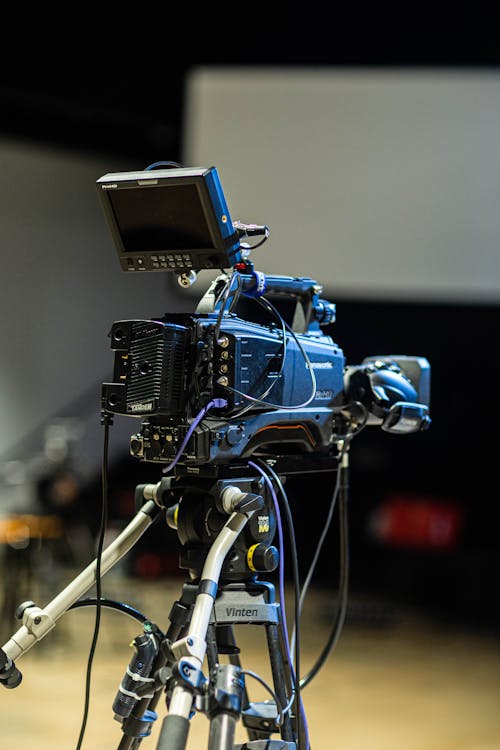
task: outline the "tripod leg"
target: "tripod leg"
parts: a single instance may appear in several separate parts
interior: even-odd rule
[[[168,715],[163,722],[156,750],[184,750],[187,738],[194,695],[202,676],[201,671],[206,651],[206,638],[223,563],[230,549],[256,508],[252,507],[245,512],[234,511],[219,533],[208,554],[203,568],[197,596],[187,635],[172,645],[172,652],[180,665],[179,676],[172,693]]]
[[[169,616],[170,624],[153,666],[150,674],[155,675],[165,666],[172,668],[174,664],[168,648],[169,644],[184,636],[187,631],[196,595],[196,586],[189,584],[184,584],[180,599],[173,604]],[[130,715],[124,722],[122,726],[123,736],[117,750],[136,750],[142,740],[143,718],[155,710],[164,689],[157,689],[153,696],[144,698],[137,703]]]
[[[240,667],[230,664],[220,665],[212,676],[211,685],[211,694],[213,705],[210,714],[210,728],[208,750],[233,750],[236,725],[240,715],[244,686],[244,682]]]
[[[237,646],[232,625],[225,625],[217,628],[217,632],[219,649],[220,653],[227,653],[229,657],[229,663],[234,666],[242,668],[239,650]],[[249,740],[255,740],[259,739],[263,736],[261,732],[250,727],[246,721],[243,713],[243,722],[245,726]],[[243,712],[250,707],[250,701],[246,685],[244,684],[242,696],[242,708]]]
[[[231,625],[217,627],[217,636],[218,648],[220,653],[227,653],[229,658],[229,663],[242,669],[241,659],[239,653],[240,651],[236,643],[233,629]],[[250,704],[248,693],[245,685],[243,690],[242,707],[243,709],[247,709]],[[250,737],[250,739],[256,739],[256,737],[254,738]]]
[[[217,663],[219,654],[226,654],[229,658],[229,664],[240,672],[242,671],[242,665],[232,625],[218,625],[215,630],[216,636],[216,650],[217,656],[213,663]],[[231,726],[230,716],[218,714],[212,718],[211,734],[214,747],[218,748],[220,742],[224,742],[229,733],[234,740],[234,725],[237,719],[233,721]],[[269,739],[271,733],[253,727],[249,724],[248,715],[244,712],[250,709],[251,705],[245,682],[243,681],[240,712],[242,712],[243,720],[249,740]],[[207,637],[207,655],[210,666],[210,651]],[[213,673],[211,668],[210,673]]]
[[[236,715],[233,711],[216,710],[210,717],[210,726],[208,750],[233,750],[234,739],[236,724],[239,718],[239,710]],[[207,632],[207,662],[212,686],[211,695],[222,700],[223,690],[226,686],[221,686],[216,683],[220,680],[220,675],[230,669],[239,675],[241,668],[239,663],[232,663],[227,667],[220,666],[219,645],[220,630],[226,631],[226,628],[217,629],[214,625],[209,625]],[[241,710],[241,700],[243,693],[240,689],[239,702],[239,708]],[[235,648],[233,636],[231,647]],[[221,648],[227,647],[227,642]],[[225,640],[228,640],[224,631]]]
[[[217,637],[215,625],[209,625],[207,631],[207,661],[209,673],[210,675],[216,669],[219,663],[219,655]]]
[[[144,727],[144,718],[153,714],[156,719],[155,709],[164,692],[161,688],[156,690],[153,696],[144,698],[138,702],[133,711],[123,724],[122,729],[124,734],[117,750],[136,750],[144,737],[143,731]],[[181,600],[175,603],[170,615],[171,623],[165,637],[164,646],[185,635],[187,631],[191,612],[189,592],[184,603],[185,589]],[[173,747],[182,747],[187,739],[188,722],[169,721],[168,743],[182,743]],[[160,647],[159,653],[150,674],[158,674],[161,669],[166,666],[171,670],[174,665],[169,649]]]
[[[221,712],[212,718],[210,724],[210,729],[208,746],[208,750],[233,750],[234,744],[234,740],[237,717],[227,712]]]
[[[266,626],[266,631],[270,661],[275,693],[283,710],[286,706],[288,701],[288,697],[291,693],[292,685],[290,666],[285,671],[285,662],[283,656],[282,640],[280,634],[278,626],[274,624],[270,624]],[[294,734],[289,713],[287,712],[283,719],[283,724],[281,732],[283,740],[290,741],[294,741]]]

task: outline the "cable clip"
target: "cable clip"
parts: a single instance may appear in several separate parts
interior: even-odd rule
[[[256,298],[262,297],[265,294],[267,286],[267,280],[265,274],[262,272],[254,270],[251,275],[254,281],[254,284],[248,288],[246,288],[243,292],[245,296]]]

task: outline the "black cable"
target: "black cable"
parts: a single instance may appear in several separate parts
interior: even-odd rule
[[[367,425],[370,413],[367,407],[359,401],[354,401],[336,410],[341,413],[345,411],[352,411],[355,406],[363,413],[363,417],[359,423],[355,424],[354,429],[347,433],[343,438],[346,442],[347,446],[349,445],[353,437],[359,434]],[[351,424],[354,422],[351,416]]]
[[[326,518],[324,522],[322,531],[316,547],[315,552],[308,571],[301,589],[299,601],[299,618],[301,618],[305,599],[317,564],[332,521],[340,488],[341,473],[338,467],[335,484]],[[292,644],[295,644],[295,632],[292,635]],[[340,461],[343,456],[341,453]]]
[[[260,404],[268,408],[279,410],[283,409],[292,410],[298,410],[306,407],[314,400],[316,393],[316,377],[309,358],[296,333],[283,319],[281,315],[271,303],[266,299],[266,303],[269,309],[273,310],[276,316],[283,320],[283,324],[293,338],[303,357],[306,367],[309,371],[311,379],[311,384],[312,388],[311,393],[307,401],[297,405],[274,404],[249,395],[229,386],[225,386],[226,390],[235,393],[249,401],[253,404]]]
[[[182,168],[182,165],[176,162],[172,161],[157,161],[147,166],[144,171],[154,170],[161,167],[174,168]]]
[[[90,703],[90,689],[92,666],[99,634],[101,615],[101,565],[103,548],[108,515],[108,463],[109,441],[109,428],[112,423],[112,415],[104,413],[102,419],[104,430],[102,465],[102,494],[101,523],[97,547],[95,576],[96,582],[96,612],[94,630],[87,665],[85,688],[85,701],[81,727],[76,750],[81,750],[87,723]]]
[[[315,552],[308,571],[301,589],[299,604],[299,617],[301,617],[306,596],[327,535],[331,525],[340,489],[342,474],[340,467],[345,453],[349,448],[350,442],[353,437],[363,430],[366,425],[368,419],[369,413],[363,405],[358,402],[354,402],[352,406],[358,406],[363,412],[363,418],[353,431],[347,432],[343,439],[343,447],[340,451],[338,462],[337,475],[329,507],[320,537],[316,547]],[[295,634],[292,634],[292,647],[295,641]]]
[[[233,298],[230,303],[230,310],[233,308],[237,301],[242,289],[242,282],[240,274],[234,270],[226,284],[225,288],[219,297],[219,299],[224,291],[224,297],[222,301],[215,327],[214,336],[216,343],[219,337],[220,329],[224,313],[231,294],[234,279],[236,278],[237,283],[237,287],[234,293]]]
[[[340,452],[338,468],[338,474],[325,526],[325,532],[330,526],[338,496],[340,556],[340,565],[337,612],[329,638],[316,662],[308,673],[300,682],[300,686],[303,690],[318,673],[337,644],[344,625],[348,601],[349,579],[349,550],[348,527],[348,468],[343,466],[344,456],[348,459],[348,453],[351,439],[365,428],[369,414],[368,410],[359,402],[354,402],[353,406],[358,406],[363,412],[363,418],[353,431],[344,436],[344,446]],[[309,569],[303,591],[300,595],[295,611],[295,652],[299,651],[300,631],[296,628],[300,620],[305,595],[313,573],[326,533],[321,536],[318,550]],[[279,478],[271,467],[266,465],[278,484]],[[280,492],[285,498],[283,486],[279,483]]]
[[[284,715],[284,707],[282,707],[278,698],[275,692],[265,680],[259,675],[253,671],[246,669],[241,669],[241,675],[245,675],[251,677],[261,684],[268,692],[271,696],[275,704],[278,714],[277,719],[278,727],[283,723]]]
[[[348,527],[348,510],[347,506],[348,494],[348,469],[343,460],[339,468],[340,477],[338,505],[339,519],[340,566],[337,609],[331,633],[321,653],[313,666],[307,674],[301,681],[301,688],[304,689],[312,680],[323,666],[331,652],[336,646],[344,625],[347,609],[349,582],[349,550]],[[344,449],[345,461],[347,461],[348,445]]]
[[[261,240],[255,244],[251,245],[246,243],[241,243],[242,247],[247,250],[252,251],[257,248],[262,246],[269,238],[270,234],[269,228],[266,225],[265,229],[267,230]]]
[[[281,363],[280,370],[271,384],[258,398],[259,403],[265,398],[266,398],[276,384],[281,378],[284,370],[286,359],[287,343],[285,321],[279,313],[276,308],[269,304],[265,298],[258,298],[250,297],[255,301],[261,305],[266,311],[276,317],[281,326],[283,340],[280,346],[280,350],[275,356],[281,358]],[[254,404],[250,403],[230,418],[233,420],[239,418],[253,408],[254,408]]]
[[[271,476],[279,490],[283,502],[282,503],[285,513],[290,545],[290,551],[292,562],[292,571],[294,586],[294,620],[296,640],[295,641],[295,670],[292,669],[292,680],[294,685],[296,700],[298,726],[300,729],[302,708],[301,697],[300,662],[300,632],[299,609],[300,583],[298,559],[297,547],[292,514],[287,495],[280,478],[276,472],[264,461],[260,459],[256,459],[256,463]]]
[[[148,618],[142,613],[130,605],[125,604],[125,603],[100,597],[100,606],[118,611],[129,616],[142,624],[149,622]],[[95,598],[80,599],[72,605],[68,610],[80,608],[88,606],[97,606],[98,600]]]

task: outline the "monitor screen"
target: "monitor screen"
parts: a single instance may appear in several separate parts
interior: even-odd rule
[[[132,188],[110,191],[109,197],[116,221],[120,228],[124,252],[166,252],[171,251],[215,248],[204,211],[201,204],[196,184],[176,185],[175,190],[165,186],[157,186],[153,188]]]
[[[110,174],[105,175],[96,182],[106,218],[118,253],[122,269],[128,271],[143,271],[168,270],[178,272],[216,268],[229,268],[241,259],[239,235],[232,223],[216,168],[180,168],[166,170],[151,170]]]

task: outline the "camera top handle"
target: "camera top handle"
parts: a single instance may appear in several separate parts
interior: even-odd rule
[[[242,294],[249,297],[260,297],[265,294],[285,297],[297,302],[292,328],[296,333],[321,334],[320,326],[329,324],[335,321],[336,308],[335,304],[320,298],[323,288],[318,282],[308,277],[268,276],[252,269],[252,273],[240,273],[237,267],[235,271],[239,277],[239,288]],[[228,299],[224,293],[232,277],[224,274],[216,278],[200,301],[196,309],[196,314],[204,314],[217,313],[228,303]],[[247,264],[246,268],[251,268],[251,264]]]

